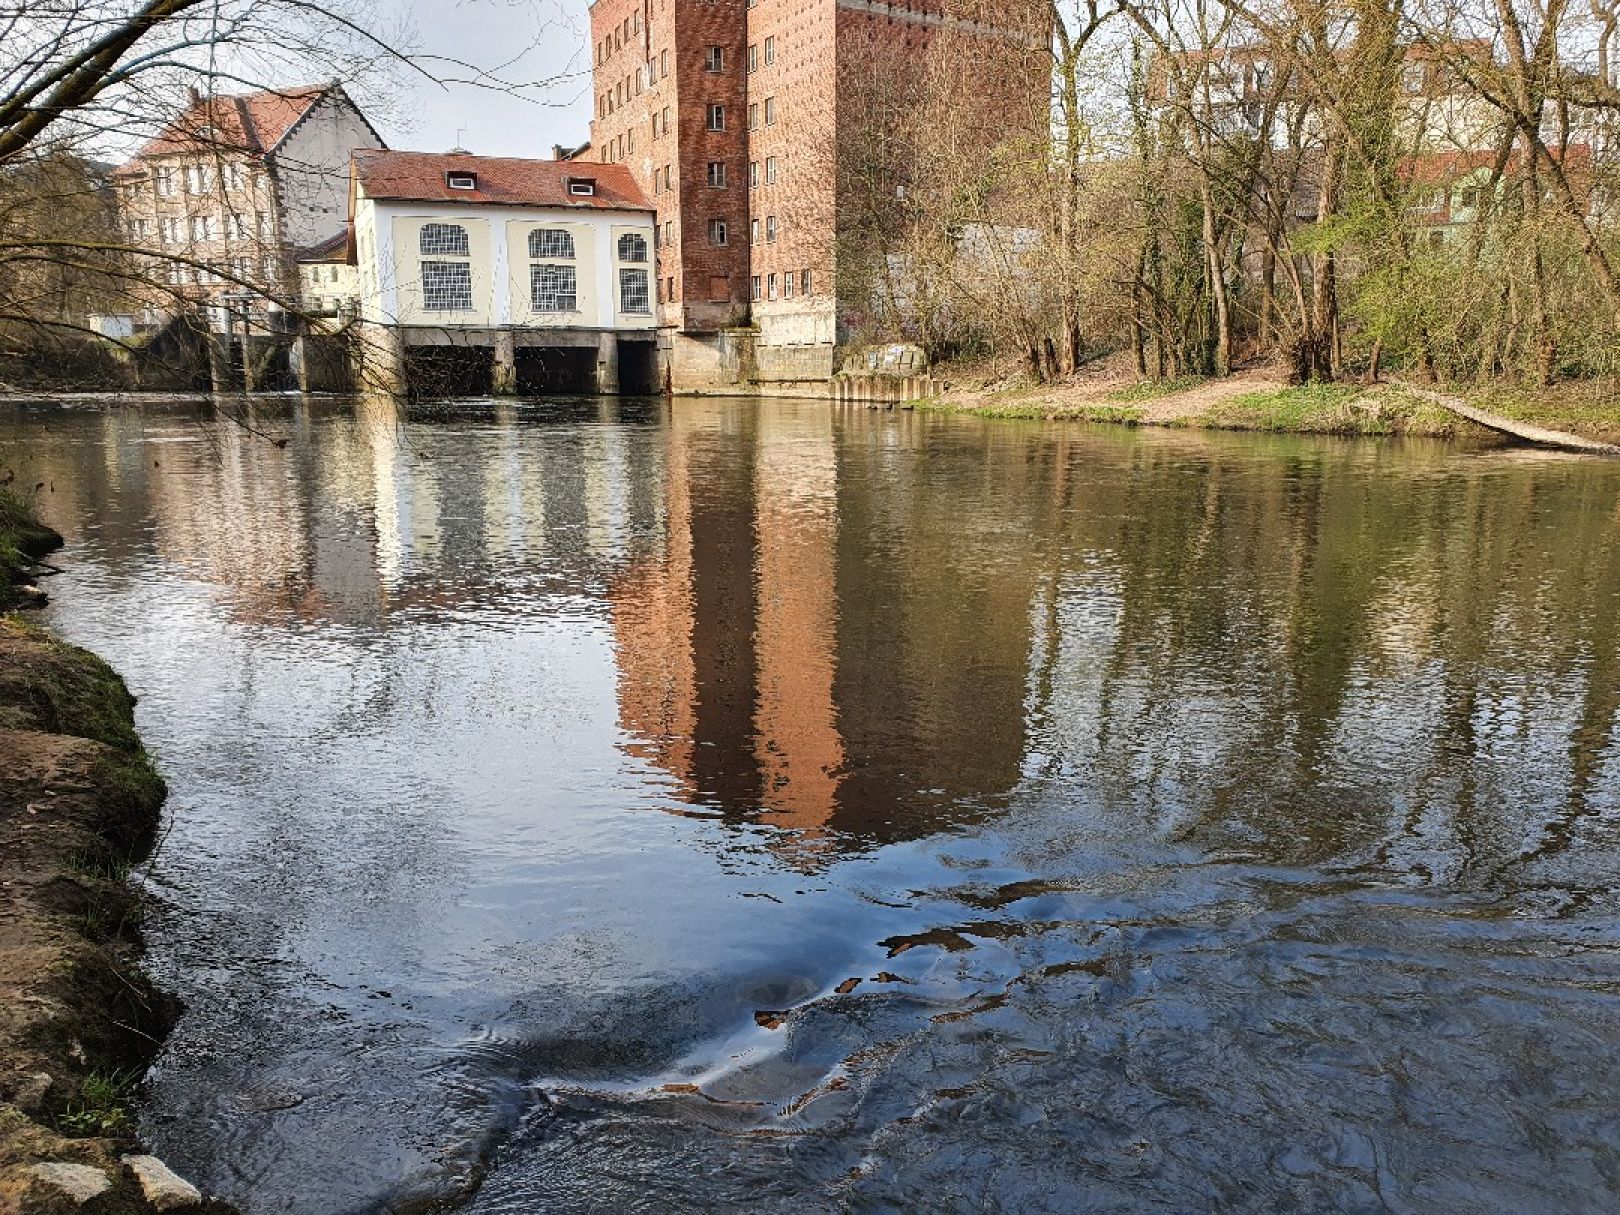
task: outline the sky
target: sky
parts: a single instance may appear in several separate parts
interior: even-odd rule
[[[391,148],[442,152],[458,145],[476,154],[549,158],[553,144],[576,145],[588,138],[591,108],[589,19],[586,0],[368,0],[380,6],[379,19],[403,23],[425,69],[446,82],[441,84],[395,65],[380,87],[359,87],[356,97]]]

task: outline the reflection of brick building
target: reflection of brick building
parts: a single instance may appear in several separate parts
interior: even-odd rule
[[[824,380],[835,371],[842,314],[836,275],[837,217],[847,211],[837,194],[839,147],[866,115],[852,76],[873,70],[873,46],[887,55],[885,72],[913,69],[944,33],[972,43],[963,90],[984,96],[983,111],[1020,123],[1031,106],[1007,104],[1009,87],[1046,93],[1046,75],[996,69],[1000,52],[1010,47],[1022,56],[1033,36],[1010,33],[1003,13],[971,8],[973,0],[669,0],[595,0],[591,7],[595,94],[590,157],[627,165],[658,209],[658,293],[663,342],[677,384]],[[721,332],[747,324],[752,331]]]

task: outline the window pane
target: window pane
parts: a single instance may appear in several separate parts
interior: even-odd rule
[[[577,280],[575,266],[536,265],[531,267],[531,296],[533,309],[537,312],[571,312],[577,310]]]
[[[426,261],[421,263],[424,309],[431,311],[472,311],[470,265],[462,262],[440,262]]]
[[[530,258],[562,258],[571,259],[575,257],[575,248],[572,232],[560,229],[537,229],[531,231],[528,238]]]
[[[470,255],[467,230],[459,225],[430,223],[421,228],[419,251],[424,254],[444,254],[464,256]]]
[[[620,303],[621,311],[628,313],[650,313],[648,273],[643,269],[622,269],[619,271]]]
[[[627,262],[645,262],[647,258],[647,248],[645,238],[639,234],[627,233],[620,237],[618,243],[618,252],[619,260]]]

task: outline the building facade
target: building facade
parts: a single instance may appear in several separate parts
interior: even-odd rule
[[[330,241],[346,230],[349,162],[356,148],[383,148],[383,141],[337,82],[321,85],[230,96],[193,96],[191,104],[170,126],[112,173],[121,223],[131,244],[164,257],[158,272],[163,280],[138,293],[139,320],[149,327],[188,304],[218,314],[220,298],[252,293],[257,301],[233,301],[232,308],[262,317],[276,310],[273,300],[295,294],[298,284],[297,260],[304,251]]]
[[[457,361],[470,372],[463,380],[501,394],[526,386],[650,391],[654,386],[654,212],[626,169],[616,165],[377,150],[358,152],[353,159],[351,204],[357,315],[386,380],[404,381],[407,362]]]
[[[886,71],[914,65],[943,32],[975,41],[973,59],[987,68],[965,87],[985,91],[986,108],[996,108],[1006,88],[1046,90],[1046,78],[995,69],[1001,48],[1027,49],[1040,22],[1012,22],[942,0],[596,0],[590,8],[595,90],[590,159],[626,167],[655,207],[658,238],[657,303],[662,349],[676,386],[695,387],[747,380],[783,384],[823,382],[838,370],[844,330],[837,266],[840,213],[840,148],[864,117],[853,74],[873,66],[872,46],[884,48]]]

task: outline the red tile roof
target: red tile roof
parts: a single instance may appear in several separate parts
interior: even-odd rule
[[[368,197],[382,200],[540,207],[583,207],[603,209],[653,210],[625,165],[585,162],[486,157],[457,152],[445,153],[402,152],[366,149],[355,152],[352,165],[355,178]],[[448,172],[470,172],[476,176],[477,189],[451,189],[446,182]],[[568,180],[591,179],[595,184],[595,195],[585,196],[568,193]]]
[[[219,95],[198,99],[160,134],[144,146],[119,172],[140,172],[140,161],[145,158],[212,150],[238,151],[260,156],[274,150],[288,133],[334,85],[326,84],[256,92],[243,95]]]

